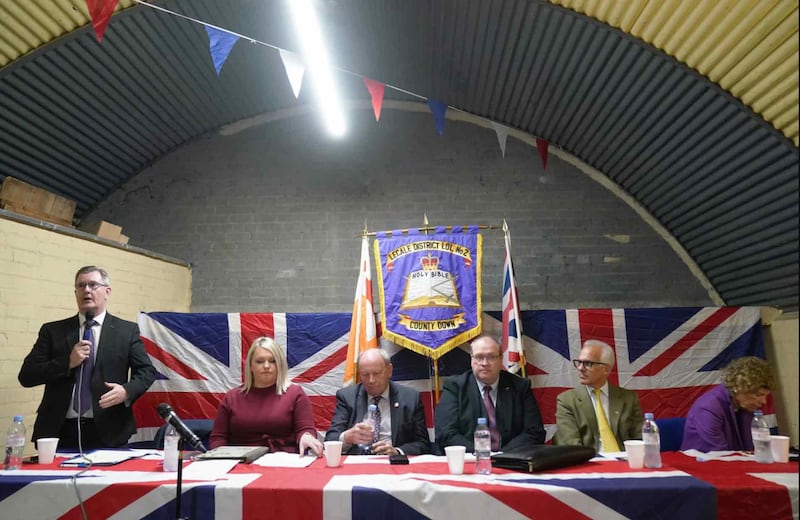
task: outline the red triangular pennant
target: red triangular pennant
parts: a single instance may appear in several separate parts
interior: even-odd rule
[[[547,167],[548,155],[548,149],[549,145],[548,141],[544,140],[545,139],[536,138],[536,145],[541,159],[543,164],[543,168],[545,171]]]
[[[96,35],[98,42],[101,42],[105,31],[112,15],[117,5],[119,0],[86,0],[87,7]]]
[[[371,96],[371,99],[376,121],[379,121],[384,95],[385,86],[383,83],[364,77],[363,81]]]

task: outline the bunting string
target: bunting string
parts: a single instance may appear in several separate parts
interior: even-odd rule
[[[136,4],[204,26],[209,36],[209,50],[218,76],[232,48],[239,39],[278,51],[286,69],[295,97],[298,97],[304,70],[298,70],[295,58],[296,53],[271,44],[165,8],[143,0],[133,0]],[[371,97],[376,119],[379,122],[384,92],[380,85],[401,93],[427,102],[439,135],[443,135],[446,109],[466,114],[467,112],[438,100],[427,97],[391,84],[381,82],[343,68],[331,67],[336,71],[361,79]],[[118,0],[86,0],[89,13],[96,31],[98,41],[102,40],[104,31]],[[509,127],[474,114],[469,114],[485,121],[495,130],[503,158],[505,158],[506,140],[509,133]],[[549,141],[536,137],[537,148],[545,170],[547,165]],[[213,31],[237,38],[233,41],[215,35]],[[108,8],[102,9],[98,2]],[[287,65],[287,60],[293,61]]]

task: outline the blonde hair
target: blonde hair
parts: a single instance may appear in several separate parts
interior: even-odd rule
[[[775,389],[775,379],[769,364],[763,359],[752,356],[746,356],[733,360],[725,369],[723,375],[723,384],[732,394],[741,393],[756,393],[763,388],[771,391]]]
[[[242,393],[248,393],[253,386],[253,376],[251,368],[251,363],[257,348],[262,348],[272,353],[276,363],[277,376],[276,385],[276,394],[280,395],[287,390],[290,385],[288,377],[288,364],[286,355],[283,349],[274,339],[266,337],[258,337],[252,344],[248,352],[245,364],[245,380],[242,389]]]

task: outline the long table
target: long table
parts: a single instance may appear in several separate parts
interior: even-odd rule
[[[546,473],[526,474],[497,469],[489,476],[476,475],[468,463],[464,475],[449,475],[444,457],[411,458],[412,464],[393,467],[383,460],[327,468],[321,458],[306,468],[266,468],[253,465],[239,465],[218,481],[183,481],[182,516],[194,519],[218,518],[345,519],[353,518],[408,519],[429,518],[499,520],[523,518],[673,518],[689,519],[730,518],[797,518],[798,463],[762,465],[754,462],[699,462],[678,452],[664,454],[664,466],[658,470],[630,470],[624,461],[598,461]],[[74,480],[89,518],[175,518],[175,474],[161,472],[159,461],[137,459],[109,468],[88,471]],[[82,518],[71,476],[77,472],[52,465],[26,465],[22,470],[0,471],[0,519]]]

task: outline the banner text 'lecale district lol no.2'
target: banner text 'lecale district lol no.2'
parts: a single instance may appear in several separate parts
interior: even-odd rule
[[[469,227],[466,233],[436,233],[432,235],[411,234],[392,237],[383,232],[376,235],[374,250],[384,336],[397,344],[436,360],[449,351],[478,335],[481,329],[481,278],[482,238],[476,227]]]

